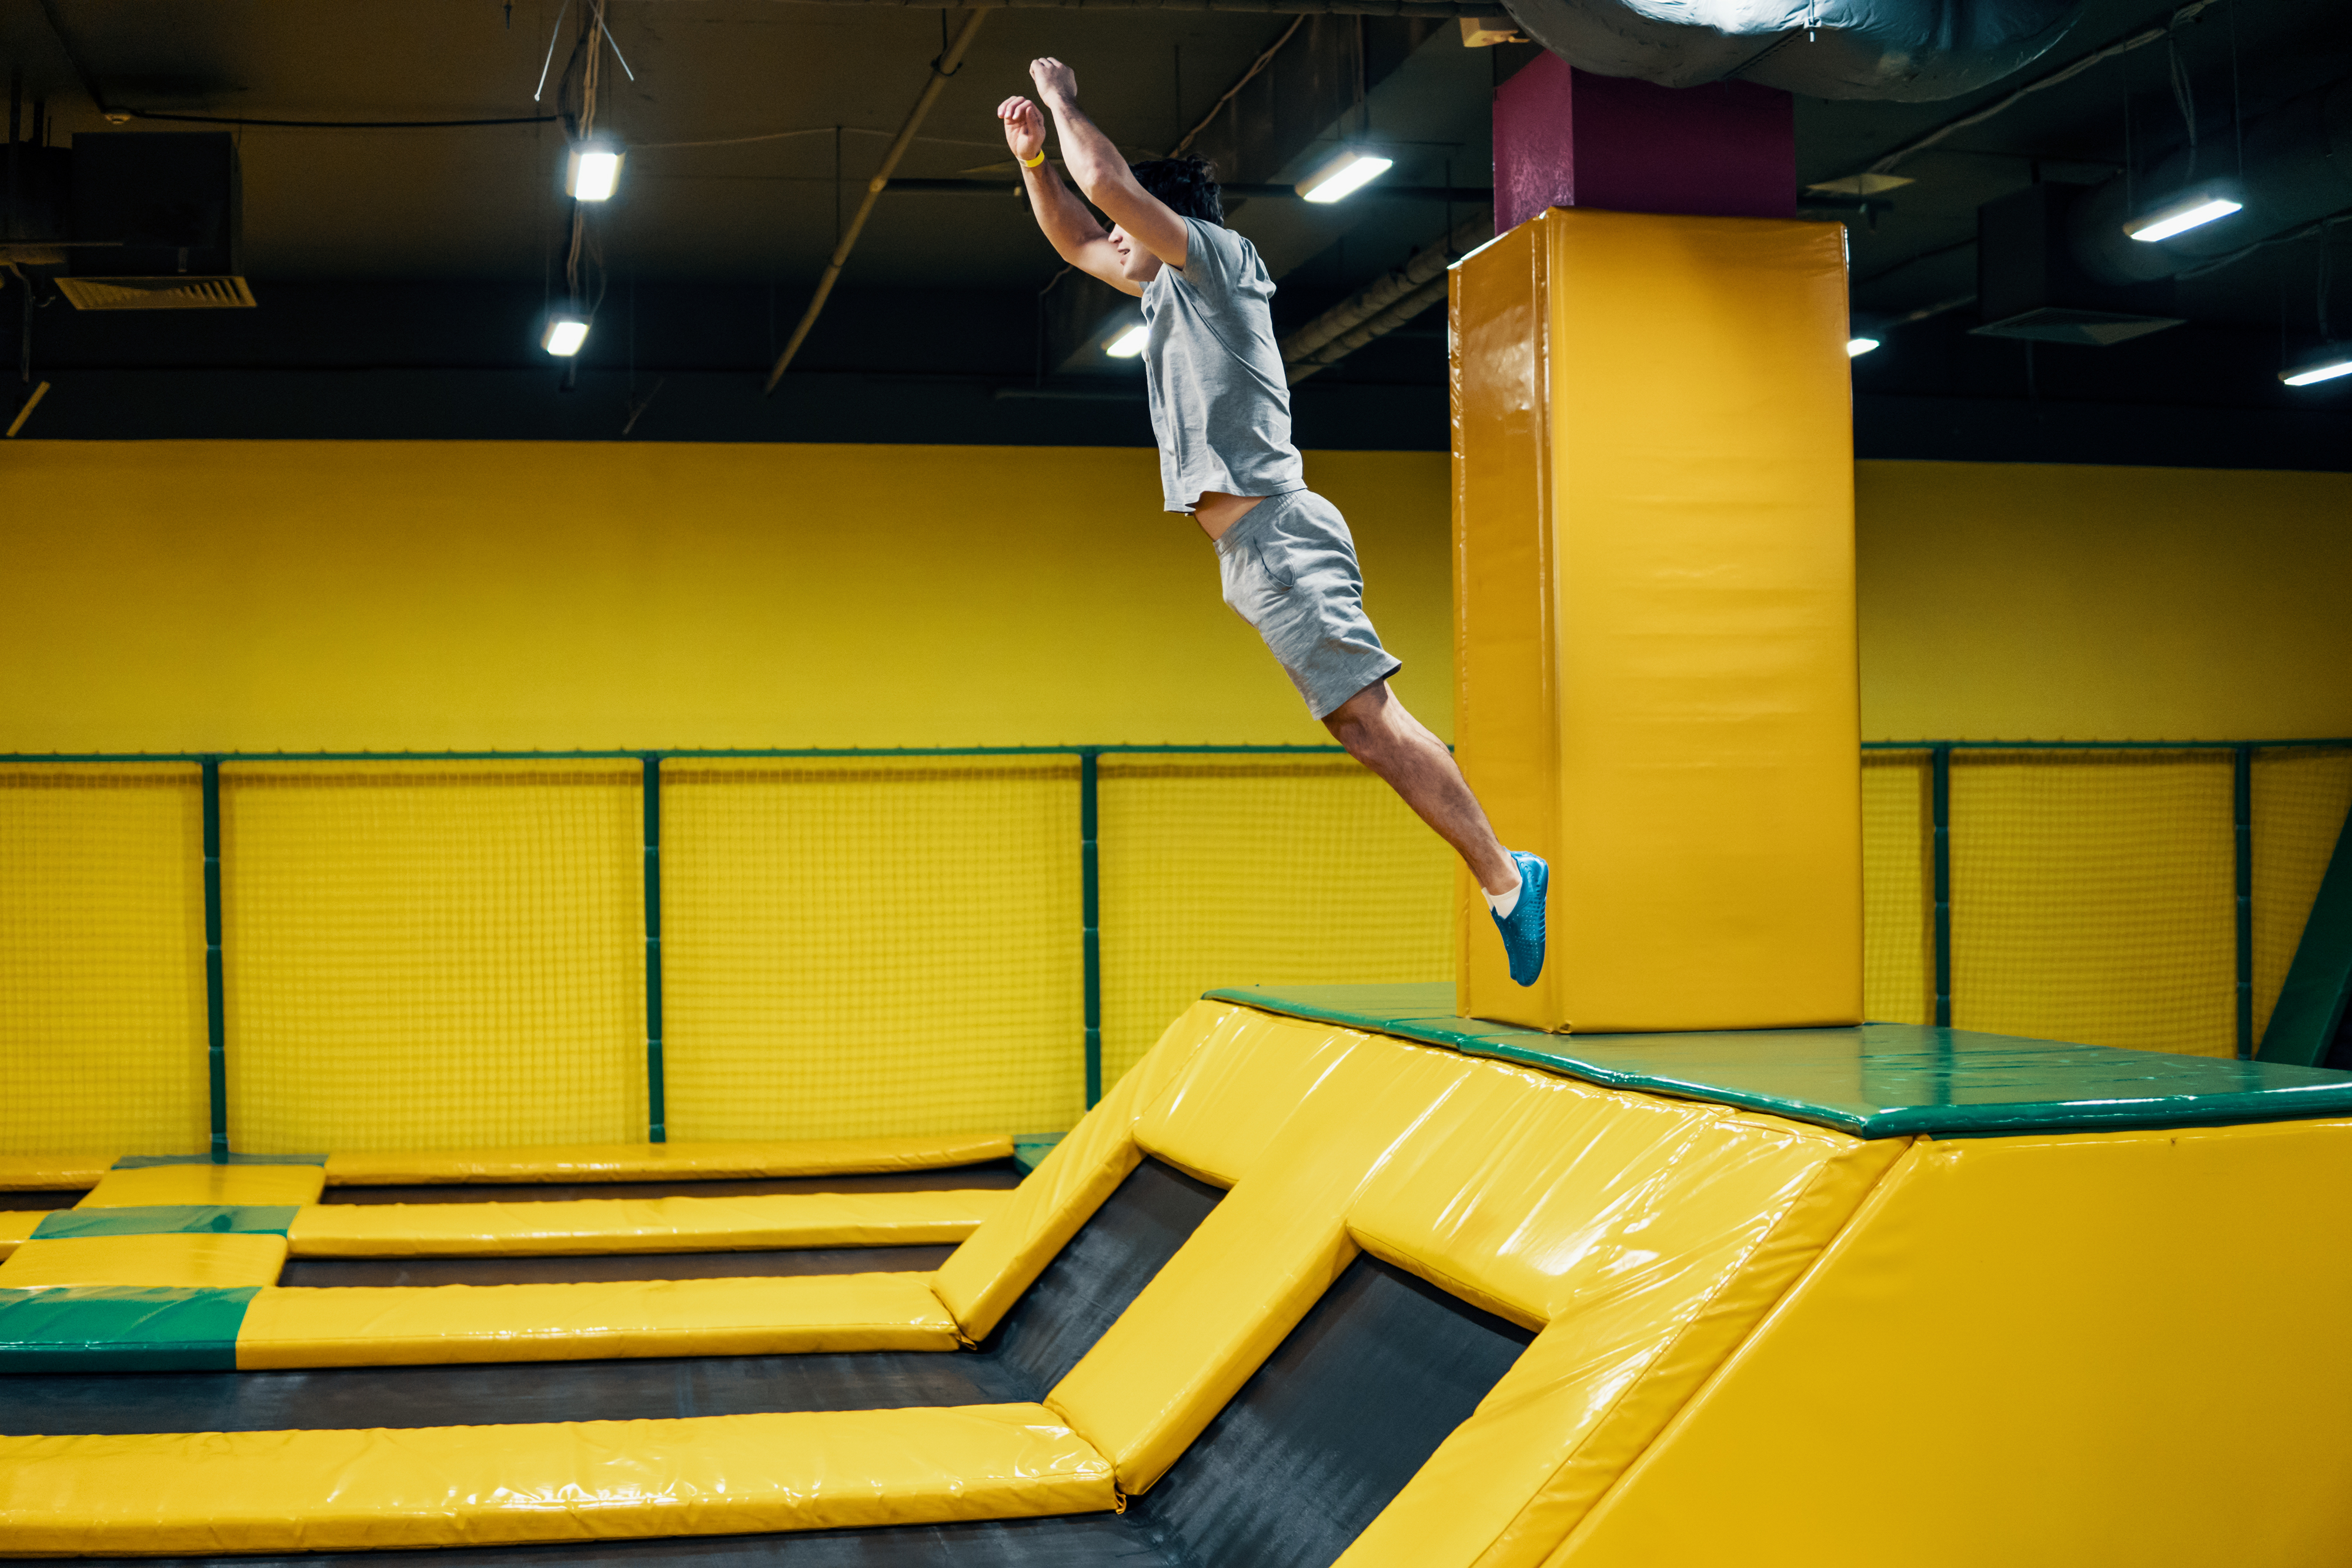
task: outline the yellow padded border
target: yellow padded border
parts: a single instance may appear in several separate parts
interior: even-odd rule
[[[92,1187],[106,1175],[117,1158],[116,1155],[40,1154],[37,1155],[0,1155],[0,1192],[14,1190],[51,1190]]]
[[[0,1211],[0,1258],[6,1258],[20,1244],[30,1239],[32,1233],[46,1218],[48,1211]]]
[[[1010,1157],[1013,1151],[1010,1135],[968,1135],[950,1137],[906,1136],[776,1141],[553,1146],[430,1152],[366,1151],[332,1154],[326,1163],[326,1182],[337,1186],[457,1183],[618,1182],[654,1179],[755,1179],[872,1173],[946,1167]]]
[[[1117,1506],[1109,1464],[1041,1406],[1017,1405],[520,1426],[0,1438],[0,1511],[10,1552],[186,1554],[474,1546],[947,1522],[1104,1511]]]
[[[236,1346],[239,1369],[813,1353],[861,1350],[954,1350],[959,1343],[956,1328],[919,1273],[864,1273],[769,1278],[430,1287],[276,1288],[259,1291],[247,1309]]]
[[[422,1257],[647,1253],[672,1251],[883,1246],[960,1242],[1004,1206],[1010,1193],[982,1188],[927,1191],[448,1204],[332,1204],[304,1207],[288,1231],[293,1257]]]
[[[1196,1053],[1262,1015],[1225,1003],[1198,1002],[1171,1024],[1159,1041],[1047,1155],[1012,1195],[1010,1201],[950,1257],[931,1281],[939,1300],[974,1343],[985,1337],[1042,1270],[1143,1158],[1133,1135],[1136,1121]]]
[[[205,1164],[152,1166],[107,1172],[76,1207],[86,1208],[192,1205],[261,1206],[299,1206],[318,1203],[325,1179],[316,1166],[216,1166]]]
[[[286,1237],[266,1234],[168,1233],[32,1239],[22,1241],[0,1264],[0,1289],[71,1286],[79,1287],[229,1288],[274,1285],[288,1256]]]

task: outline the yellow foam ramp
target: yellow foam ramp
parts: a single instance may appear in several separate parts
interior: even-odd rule
[[[338,1186],[453,1184],[625,1182],[667,1179],[749,1179],[800,1177],[940,1168],[1011,1157],[1014,1148],[1007,1135],[969,1135],[954,1137],[897,1137],[527,1147],[416,1153],[396,1151],[337,1153],[327,1157],[326,1183]]]
[[[247,1309],[236,1340],[237,1365],[244,1370],[359,1365],[813,1353],[859,1350],[953,1350],[961,1343],[957,1328],[920,1273],[865,1273],[766,1278],[434,1287],[272,1288],[258,1291]]]
[[[300,1209],[288,1232],[296,1257],[422,1257],[643,1253],[709,1250],[888,1246],[961,1242],[1004,1205],[1008,1193],[982,1188],[908,1192],[787,1194],[741,1197],[426,1205],[320,1205]]]
[[[514,1426],[0,1439],[0,1541],[12,1554],[208,1553],[477,1546],[913,1524],[1105,1511],[1118,1505],[1109,1464],[1046,1409],[1034,1405]]]

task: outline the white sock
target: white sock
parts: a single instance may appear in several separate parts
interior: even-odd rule
[[[1497,918],[1507,919],[1516,908],[1523,884],[1523,880],[1515,880],[1512,886],[1502,894],[1486,893],[1482,887],[1482,895]]]

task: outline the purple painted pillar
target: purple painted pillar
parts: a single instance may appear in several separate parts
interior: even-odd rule
[[[1497,89],[1494,112],[1496,233],[1504,233],[1550,206],[1584,206],[1617,211],[1702,215],[1793,218],[1796,200],[1793,100],[1788,92],[1734,80],[1680,89],[1581,72],[1549,52],[1520,69]]]

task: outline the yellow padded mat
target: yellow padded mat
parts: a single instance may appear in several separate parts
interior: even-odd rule
[[[1084,1113],[1078,759],[1029,757],[895,759],[670,760],[662,767],[665,1016],[667,1122],[672,1135],[688,1138],[1064,1130]]]
[[[275,1206],[315,1204],[324,1186],[324,1174],[317,1166],[219,1166],[198,1164],[151,1166],[107,1172],[77,1207],[112,1207],[190,1205]]]
[[[0,1211],[0,1259],[8,1256],[17,1245],[29,1239],[34,1230],[47,1217],[47,1211]]]
[[[264,1234],[173,1233],[23,1240],[0,1264],[0,1289],[60,1286],[102,1287],[224,1288],[274,1285],[289,1253],[285,1236]]]
[[[908,1245],[961,1241],[1005,1204],[1009,1192],[950,1189],[939,1191],[795,1194],[709,1197],[420,1205],[331,1204],[300,1209],[288,1233],[294,1257],[507,1256]]]
[[[878,1526],[1095,1511],[1117,1506],[1109,1464],[1041,1406],[1013,1406],[757,1415],[619,1422],[360,1430],[0,1438],[0,1511],[11,1552],[191,1554],[469,1546]]]
[[[180,1149],[202,1146],[209,1128],[200,770],[194,764],[0,765],[0,1101],[10,1112],[0,1126],[0,1152]]]
[[[968,1134],[953,1136],[893,1136],[709,1143],[626,1144],[439,1151],[361,1151],[331,1155],[325,1168],[329,1185],[343,1186],[467,1183],[630,1181],[662,1178],[719,1179],[776,1178],[946,1167],[1009,1157],[1013,1150],[1009,1134]]]
[[[112,1166],[117,1155],[111,1153],[98,1155],[58,1154],[0,1155],[0,1193],[10,1191],[93,1187]]]
[[[429,1287],[282,1288],[261,1291],[248,1306],[236,1343],[240,1369],[808,1353],[857,1350],[954,1350],[960,1343],[954,1324],[919,1273],[866,1273],[768,1278]]]
[[[264,1153],[595,1142],[644,1137],[646,1127],[640,768],[633,760],[227,764],[222,769],[230,1134],[236,1147]]]

